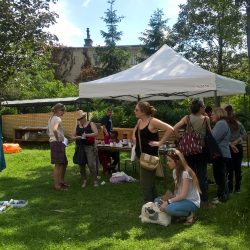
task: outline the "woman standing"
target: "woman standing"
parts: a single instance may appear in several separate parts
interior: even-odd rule
[[[212,133],[221,151],[222,155],[223,156],[218,158],[212,162],[213,166],[213,172],[215,181],[217,185],[217,196],[212,203],[217,204],[227,201],[228,197],[227,171],[227,165],[229,164],[231,156],[229,145],[230,143],[231,134],[229,126],[226,120],[227,118],[227,114],[225,110],[221,108],[215,108],[213,111],[212,115],[212,119],[215,124],[214,128],[212,129]]]
[[[156,111],[156,109],[147,102],[138,102],[135,108],[135,115],[138,121],[133,131],[133,141],[136,146],[136,156],[140,159],[141,152],[149,154],[154,156],[158,156],[158,147],[164,144],[168,138],[173,132],[173,127],[153,117]],[[155,185],[155,176],[156,170],[152,171],[140,168],[140,180],[143,192],[144,198],[144,202],[155,201],[153,200],[157,197],[157,193]],[[159,142],[158,130],[166,131],[163,136]]]
[[[52,109],[53,114],[50,118],[48,122],[48,128],[49,138],[51,153],[51,163],[56,165],[55,166],[53,173],[54,183],[54,189],[57,190],[67,190],[68,185],[64,182],[64,180],[66,169],[68,163],[66,155],[65,150],[66,145],[63,143],[64,139],[64,130],[63,130],[61,117],[62,117],[65,111],[65,108],[63,104],[59,103],[57,103]]]
[[[240,192],[242,175],[241,174],[241,167],[243,156],[243,150],[242,143],[246,138],[246,131],[244,127],[241,122],[238,121],[235,117],[232,106],[230,105],[229,105],[225,107],[228,117],[228,122],[230,129],[231,133],[230,144],[231,160],[227,170],[228,172],[228,186],[230,194],[234,191],[234,192],[238,193]],[[233,181],[235,175],[235,183],[234,190],[233,189]]]
[[[87,184],[86,168],[86,164],[88,164],[89,169],[94,182],[94,187],[98,187],[97,171],[96,162],[97,153],[95,145],[95,139],[98,135],[98,130],[95,123],[88,121],[86,114],[81,110],[76,112],[77,124],[74,132],[73,137],[76,141],[75,153],[73,159],[74,163],[80,165],[80,171],[82,183],[82,187],[85,188]]]
[[[198,180],[194,172],[188,165],[183,155],[180,151],[176,150],[172,150],[167,152],[167,162],[169,169],[173,170],[173,177],[175,184],[174,196],[166,201],[162,201],[159,197],[155,201],[159,203],[161,211],[165,211],[167,213],[172,216],[182,217],[186,217],[186,222],[184,223],[189,225],[193,223],[194,217],[194,213],[200,206],[200,194],[199,196],[200,189]]]
[[[174,130],[177,137],[180,137],[178,132],[180,128],[190,123],[195,131],[200,134],[201,138],[202,146],[202,152],[192,155],[185,156],[189,166],[190,166],[195,173],[198,179],[201,190],[201,205],[203,209],[208,209],[212,207],[208,202],[208,195],[207,172],[207,159],[206,155],[204,138],[206,134],[207,124],[211,131],[210,125],[209,118],[210,117],[204,116],[205,107],[203,102],[199,100],[193,100],[190,108],[191,114],[182,118],[174,127]]]

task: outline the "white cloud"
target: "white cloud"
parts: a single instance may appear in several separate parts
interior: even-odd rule
[[[67,7],[63,1],[59,1],[56,5],[51,5],[51,10],[55,11],[59,16],[58,20],[57,18],[57,23],[49,28],[49,32],[56,35],[59,39],[59,43],[64,45],[71,46],[75,46],[79,45],[79,39],[83,45],[83,43],[84,31],[72,23],[68,17],[67,12]]]
[[[175,19],[177,17],[180,10],[179,7],[180,4],[184,4],[188,1],[184,0],[175,0],[174,5],[172,1],[167,1],[166,4],[165,10],[168,18],[173,19]]]
[[[85,0],[82,5],[83,7],[87,7],[88,5],[91,1],[92,0]]]

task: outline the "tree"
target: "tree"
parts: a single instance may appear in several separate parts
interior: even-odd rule
[[[222,0],[218,1],[208,0],[188,0],[186,5],[180,5],[181,10],[177,22],[174,26],[175,35],[174,39],[177,43],[177,47],[179,51],[184,51],[186,57],[187,57],[194,62],[198,63],[205,68],[212,70],[219,74],[222,74],[230,68],[231,60],[225,61],[230,58],[233,60],[244,48],[244,26],[245,20],[239,8],[235,6],[231,0]]]
[[[8,87],[5,92],[5,98],[9,100],[18,99],[27,99],[48,98],[59,97],[78,96],[78,88],[74,83],[65,85],[60,81],[54,79],[54,69],[50,64],[51,52],[48,47],[48,51],[44,51],[44,54],[41,58],[40,55],[36,55],[31,59],[29,67],[17,72],[11,77],[8,80],[7,85]]]
[[[151,17],[148,25],[150,28],[141,33],[143,36],[138,38],[142,41],[144,45],[142,51],[147,57],[150,56],[156,52],[162,45],[166,43],[171,41],[167,39],[167,38],[171,31],[169,27],[166,25],[168,21],[168,19],[164,19],[164,13],[162,9],[157,9],[153,14]]]
[[[101,34],[105,41],[106,47],[101,47],[96,49],[97,54],[99,57],[102,68],[103,75],[105,76],[116,73],[120,71],[127,66],[127,63],[130,56],[128,52],[125,49],[117,48],[116,43],[118,41],[121,39],[122,33],[121,31],[117,31],[117,24],[125,17],[121,16],[117,16],[116,11],[113,7],[114,7],[115,0],[108,0],[110,7],[105,13],[105,17],[102,17],[108,28],[107,32],[101,30]]]
[[[173,35],[177,45],[177,50],[184,52],[184,55],[190,60],[209,70],[222,75],[231,70],[232,65],[241,65],[242,63],[241,58],[244,58],[245,34],[244,28],[245,18],[239,7],[236,6],[232,0],[222,0],[218,1],[210,0],[188,0],[186,5],[180,5],[181,12],[180,13],[177,22],[173,27],[174,35]],[[216,105],[219,106],[220,99],[216,97]]]
[[[47,47],[45,44],[56,40],[56,37],[47,32],[44,31],[44,28],[48,28],[51,24],[55,23],[56,13],[48,11],[50,2],[56,3],[58,0],[27,0],[23,1],[11,0],[1,0],[0,9],[0,75],[2,91],[10,78],[13,78],[16,73],[30,67],[30,63],[33,57],[38,56],[42,57],[45,52],[46,54]]]
[[[250,1],[248,0],[235,0],[235,4],[237,7],[245,9],[246,15],[246,28],[247,42],[248,60],[248,76],[247,80],[248,84],[247,89],[246,91],[249,96],[250,92]]]
[[[106,13],[105,11],[105,17],[101,17],[101,19],[105,22],[107,27],[108,27],[108,32],[101,30],[101,34],[105,40],[105,44],[110,47],[115,46],[117,41],[121,40],[121,37],[123,33],[122,31],[117,31],[117,23],[121,22],[121,20],[125,17],[123,16],[117,16],[116,12],[118,11],[113,9],[113,7],[116,0],[108,0],[108,2],[110,5],[110,9],[107,9]]]

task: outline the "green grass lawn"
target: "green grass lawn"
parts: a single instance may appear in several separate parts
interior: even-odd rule
[[[53,167],[50,163],[50,155],[49,150],[46,146],[36,147],[25,147],[21,153],[6,155],[7,168],[0,175],[0,200],[19,199],[27,199],[30,203],[24,208],[13,208],[0,215],[0,249],[111,249],[234,249],[250,249],[250,220],[250,169],[244,168],[243,184],[241,194],[234,194],[227,203],[219,205],[214,209],[207,211],[199,210],[196,223],[191,226],[185,226],[180,223],[174,222],[168,227],[152,224],[142,224],[139,218],[142,202],[142,198],[139,183],[111,184],[107,178],[102,177],[106,184],[97,188],[89,184],[85,189],[81,189],[78,168],[71,162],[75,145],[70,145],[67,149],[69,164],[65,179],[72,185],[68,192],[53,191],[52,172]],[[157,183],[159,193],[164,193],[164,183],[160,178]],[[209,195],[211,199],[215,196],[215,185],[210,187]],[[168,169],[167,185],[169,186],[173,183]],[[138,179],[138,175],[128,171],[129,174]],[[122,154],[123,159],[127,156]]]

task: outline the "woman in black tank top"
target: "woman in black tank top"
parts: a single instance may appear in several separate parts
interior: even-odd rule
[[[95,123],[88,121],[86,117],[86,112],[85,114],[82,110],[78,110],[76,115],[77,117],[77,125],[73,137],[76,141],[75,154],[74,152],[73,161],[74,163],[79,165],[80,169],[81,179],[82,183],[82,187],[85,188],[87,183],[86,168],[86,164],[88,165],[92,178],[94,182],[94,186],[96,187],[98,186],[97,173],[97,169],[96,164],[97,154],[95,146],[95,139],[98,135],[98,131]]]
[[[158,154],[158,147],[153,147],[148,144],[152,141],[158,141],[159,139],[158,131],[154,133],[152,133],[149,129],[150,119],[148,123],[143,129],[140,129],[138,127],[135,133],[137,142],[139,139],[138,132],[140,132],[141,144],[141,148],[142,152],[152,155],[157,156]],[[140,155],[140,146],[136,147],[136,154],[139,159]]]
[[[135,108],[135,115],[138,120],[137,124],[133,131],[133,141],[136,146],[136,155],[139,159],[141,152],[153,155],[158,155],[158,147],[164,144],[173,132],[173,127],[168,124],[163,122],[160,120],[153,117],[156,109],[147,102],[139,102]],[[155,184],[155,175],[156,171],[151,171],[140,168],[140,180],[143,191],[144,198],[144,202],[154,201],[157,195]],[[162,130],[165,131],[163,137],[159,140],[158,130]],[[139,141],[139,134],[140,132],[141,148]]]

